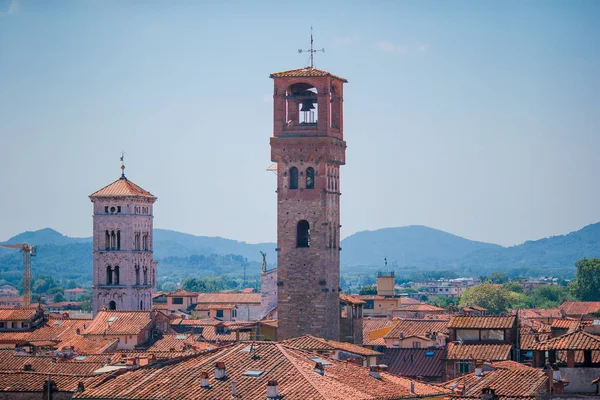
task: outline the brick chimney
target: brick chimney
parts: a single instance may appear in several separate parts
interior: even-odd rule
[[[267,398],[271,399],[275,398],[279,398],[278,387],[278,382],[275,380],[269,380],[267,384],[266,395]]]
[[[214,370],[215,375],[215,379],[222,380],[226,379],[226,372],[225,363],[220,361],[219,361],[215,363],[215,372]]]
[[[481,400],[498,400],[499,398],[499,396],[495,394],[495,390],[489,387],[486,387],[482,389],[481,398]]]
[[[369,374],[372,377],[376,379],[381,379],[381,372],[387,372],[388,368],[387,365],[374,365],[370,367]]]

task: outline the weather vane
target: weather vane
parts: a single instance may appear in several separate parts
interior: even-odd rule
[[[123,151],[122,150],[120,160],[121,162],[122,178],[125,178],[124,169],[125,171],[124,158],[125,152]]]
[[[306,50],[300,49],[298,49],[298,53],[310,53],[310,67],[313,68],[314,66],[314,53],[319,52],[325,52],[325,48],[315,50],[314,48],[313,50],[313,28],[311,24],[311,34],[310,49]]]

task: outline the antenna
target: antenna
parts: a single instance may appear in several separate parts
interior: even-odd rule
[[[306,50],[301,49],[297,49],[299,54],[304,53],[310,53],[310,67],[313,68],[314,66],[314,53],[319,52],[325,53],[325,49],[324,48],[315,50],[314,48],[313,50],[313,28],[311,24],[311,32],[310,49]]]

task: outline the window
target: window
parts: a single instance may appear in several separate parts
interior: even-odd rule
[[[364,309],[374,309],[374,300],[366,300],[366,302],[364,306]]]
[[[140,300],[140,310],[143,310],[143,302],[144,301]]]
[[[222,325],[217,325],[215,329],[217,334],[221,334],[225,333],[225,327]],[[221,311],[223,310],[219,310],[217,311]]]
[[[4,322],[0,322],[0,328],[5,328],[5,323]]]
[[[110,249],[110,243],[111,239],[110,238],[110,234],[108,230],[106,230],[105,241],[105,249],[108,250]]]
[[[504,339],[504,330],[497,330],[499,329],[494,330],[490,329],[491,330],[481,330],[481,340],[490,340],[503,341]]]
[[[297,248],[305,248],[310,247],[310,229],[308,221],[304,220],[298,221],[297,230]]]
[[[119,266],[115,266],[114,269],[114,276],[113,280],[115,285],[119,285],[120,283],[120,273]]]
[[[105,213],[108,213],[109,211],[108,206],[105,206]]]
[[[234,309],[231,312],[231,316],[232,318],[236,318],[237,316],[237,311],[238,310]]]
[[[309,189],[313,189],[314,187],[315,182],[314,181],[314,170],[312,167],[308,167],[306,171],[306,188]]]
[[[289,171],[290,176],[289,177],[289,188],[292,189],[298,189],[298,170],[296,167],[292,167]]]
[[[120,231],[117,231],[116,238],[116,249],[119,250],[120,250]]]
[[[135,271],[136,285],[140,285],[140,267],[139,265],[135,265]]]
[[[147,267],[144,267],[143,272],[144,285],[148,285],[148,274]]]
[[[421,348],[421,343],[417,341],[413,341],[412,343],[412,347],[415,348]]]
[[[116,302],[114,301],[110,301],[109,304],[109,310],[116,310]]]
[[[216,310],[216,317],[219,318],[223,318],[224,314],[224,310],[220,309]]]
[[[182,305],[183,303],[183,298],[181,297],[177,297],[179,298],[173,298],[173,304],[178,304]]]
[[[459,372],[462,374],[467,374],[471,372],[471,366],[469,362],[467,361],[459,361]]]
[[[113,281],[112,270],[111,266],[107,266],[106,269],[106,284],[108,285],[112,285]]]
[[[480,339],[479,334],[479,330],[467,329],[458,329],[457,328],[456,333],[457,340],[468,341],[479,341]]]

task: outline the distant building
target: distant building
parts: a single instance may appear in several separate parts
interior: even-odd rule
[[[0,287],[0,297],[16,297],[20,296],[18,291],[14,286],[10,285],[3,285],[1,286]]]
[[[70,302],[74,301],[78,301],[81,297],[83,295],[88,292],[88,290],[81,288],[75,288],[71,289],[68,289],[64,290],[64,296],[66,301],[70,301]]]

